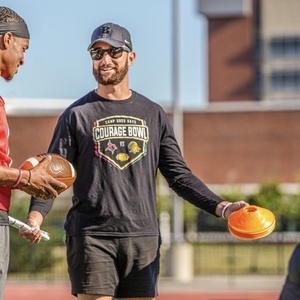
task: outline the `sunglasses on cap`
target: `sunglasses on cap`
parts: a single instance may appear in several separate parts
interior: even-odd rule
[[[116,59],[121,57],[123,53],[123,51],[128,52],[132,51],[127,47],[125,45],[124,47],[120,47],[116,48],[117,47],[112,47],[108,49],[96,48],[91,48],[89,51],[92,59],[95,60],[101,60],[103,57],[105,52],[112,58]]]

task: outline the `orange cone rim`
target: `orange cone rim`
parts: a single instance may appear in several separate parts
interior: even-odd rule
[[[253,240],[265,237],[271,233],[274,230],[275,226],[275,221],[274,224],[270,227],[264,231],[259,233],[242,233],[234,230],[233,228],[229,227],[228,227],[231,234],[233,236],[239,239],[244,240]]]
[[[276,221],[274,214],[270,210],[256,206],[252,205],[240,209],[240,210],[234,212],[229,216],[228,221],[228,228],[231,234],[236,237],[240,239],[244,239],[249,240],[261,238],[266,236],[270,234],[274,230]]]

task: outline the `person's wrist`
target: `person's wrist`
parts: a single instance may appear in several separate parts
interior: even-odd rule
[[[27,187],[31,185],[31,171],[29,170],[27,170],[28,172],[26,177],[24,170],[23,173],[24,174],[23,177],[22,182],[21,179],[18,185],[18,188],[21,190],[23,190],[24,187]]]
[[[227,219],[226,214],[226,213],[228,210],[228,208],[234,203],[229,202],[225,204],[222,209],[221,215],[223,219]]]
[[[32,171],[28,170],[29,174],[28,172],[28,177],[27,182],[22,186],[26,187],[31,185],[31,180],[30,182],[31,178],[31,172]]]
[[[22,180],[23,174],[23,170],[19,169],[18,171],[19,171],[17,179],[13,185],[12,184],[12,188],[14,188],[18,187],[18,186]]]

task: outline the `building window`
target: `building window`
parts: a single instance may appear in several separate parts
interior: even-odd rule
[[[289,71],[285,70],[283,71],[276,71],[272,72],[270,79],[271,79],[271,88],[275,91],[300,91],[300,70]]]
[[[272,57],[279,57],[277,58],[284,57],[300,57],[300,36],[292,36],[290,37],[276,37],[271,39],[270,44],[270,53]]]

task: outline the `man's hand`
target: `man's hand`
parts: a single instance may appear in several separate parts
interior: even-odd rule
[[[219,203],[216,209],[216,215],[225,218],[223,219],[228,219],[229,215],[235,211],[236,211],[244,207],[249,205],[248,203],[242,200],[233,203],[224,201],[224,202]]]
[[[40,229],[40,227],[43,221],[43,217],[42,216],[39,212],[35,211],[31,211],[33,212],[30,212],[27,219],[25,223],[29,225],[33,230],[28,230],[20,229],[19,231],[19,235],[26,239],[28,241],[32,243],[38,244],[41,241],[42,237]]]
[[[55,199],[58,195],[58,190],[64,190],[68,187],[63,183],[57,180],[50,175],[49,175],[47,171],[47,167],[51,160],[51,156],[47,155],[38,165],[29,171],[28,185],[22,186],[22,190],[30,195],[47,200],[48,199]]]

